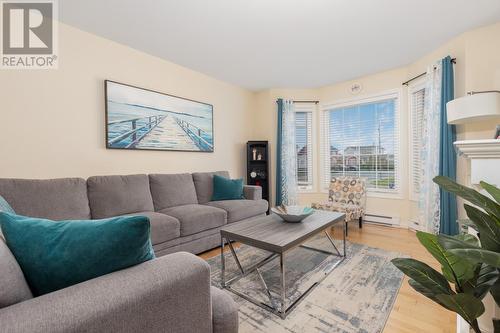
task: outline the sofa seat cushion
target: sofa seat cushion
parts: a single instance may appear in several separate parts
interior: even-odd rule
[[[149,185],[149,179],[147,175],[137,174],[139,175],[113,176],[98,176],[90,177],[87,181],[89,203],[93,219],[99,219],[132,213],[147,211],[154,211],[152,198]]]
[[[169,208],[159,211],[162,213],[177,218],[180,222],[180,235],[183,236],[194,234],[206,230],[221,226],[227,223],[227,214],[225,210],[215,207],[204,205],[192,204],[190,205],[186,205]]]
[[[16,213],[26,216],[45,218],[55,220],[80,219],[90,219],[90,212],[87,194],[87,185],[85,180],[80,178],[62,178],[58,179],[46,179],[42,180],[26,179],[0,179],[0,194],[10,205]]]
[[[216,207],[222,209],[226,211],[228,215],[227,216],[228,223],[239,221],[244,219],[260,215],[266,212],[268,208],[268,203],[264,200],[247,200],[244,199],[240,200],[234,200],[216,201],[212,201],[205,204],[212,207]]]
[[[191,174],[188,173],[184,174],[149,174],[149,180],[155,211],[158,211],[163,209],[182,205],[193,204],[197,204],[198,202],[194,182]]]
[[[136,212],[138,213],[133,213],[121,215],[122,216],[145,216],[149,218],[151,227],[151,240],[153,245],[155,245],[180,237],[180,224],[179,220],[171,216],[166,215],[161,213],[153,212]]]

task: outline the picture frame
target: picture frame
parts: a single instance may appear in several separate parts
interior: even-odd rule
[[[104,80],[105,94],[105,121],[106,149],[149,150],[197,152],[214,152],[214,130],[213,105],[156,91],[110,80]]]

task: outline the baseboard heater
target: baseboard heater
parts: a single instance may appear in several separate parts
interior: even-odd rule
[[[400,224],[400,221],[399,217],[395,217],[380,215],[370,214],[366,214],[365,213],[364,222],[377,224],[391,226],[396,226]]]

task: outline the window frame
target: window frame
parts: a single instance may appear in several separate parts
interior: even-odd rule
[[[310,158],[311,166],[311,170],[309,170],[311,174],[312,183],[311,185],[303,186],[297,184],[297,193],[313,193],[317,192],[316,176],[317,164],[316,158],[317,144],[317,134],[316,126],[317,122],[318,104],[314,103],[294,102],[294,112],[311,112],[311,131],[310,135],[311,139],[311,152],[308,151],[308,161]]]
[[[367,197],[395,199],[403,199],[402,168],[401,147],[402,138],[401,117],[401,103],[402,89],[391,89],[379,93],[366,95],[343,99],[336,101],[322,104],[320,108],[320,132],[319,137],[321,149],[320,154],[320,192],[324,193],[328,193],[328,188],[329,178],[325,167],[327,162],[325,152],[328,146],[325,136],[328,130],[328,125],[325,121],[326,114],[331,110],[346,107],[352,107],[361,104],[372,103],[390,99],[395,99],[395,136],[396,140],[395,145],[395,172],[395,177],[396,187],[394,190],[386,189],[367,189]]]
[[[413,95],[414,93],[426,88],[425,79],[421,78],[412,82],[408,85],[407,97],[408,101],[408,127],[409,131],[408,144],[408,183],[409,199],[412,201],[419,201],[419,192],[415,189],[414,184],[414,180],[413,176],[415,167],[413,162],[414,158],[414,154],[413,147],[414,146],[413,133],[414,128],[413,115],[415,111],[413,107]],[[425,106],[425,94],[424,96],[424,108]]]

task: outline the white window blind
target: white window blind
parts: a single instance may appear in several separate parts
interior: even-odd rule
[[[316,106],[310,103],[295,103],[296,141],[297,163],[297,182],[299,189],[306,190],[312,189],[313,185],[313,141],[312,134],[313,112]]]
[[[322,126],[320,135],[322,143],[322,159],[323,188],[327,189],[332,177],[346,175],[367,178],[367,188],[372,192],[379,192],[396,193],[399,189],[399,167],[398,162],[399,142],[398,119],[398,101],[397,94],[393,94],[358,102],[327,108],[322,113]]]
[[[410,103],[411,125],[410,158],[410,171],[411,183],[410,188],[412,197],[414,200],[418,196],[421,176],[421,159],[420,155],[421,151],[421,140],[423,133],[423,117],[424,111],[425,89],[421,87],[410,91]]]

